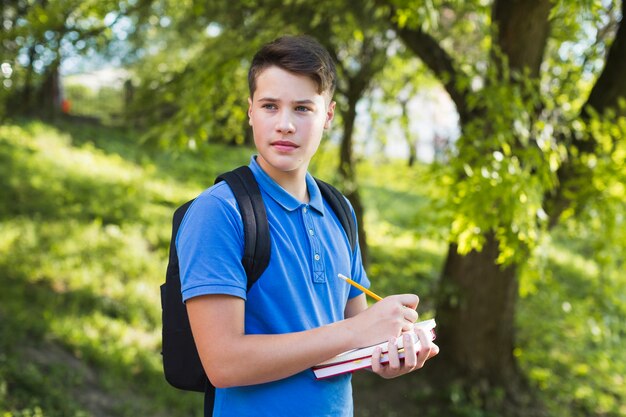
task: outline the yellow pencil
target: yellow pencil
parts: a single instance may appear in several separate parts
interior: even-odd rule
[[[371,297],[378,301],[382,300],[382,297],[379,296],[363,286],[347,277],[341,274],[338,274],[338,277],[342,279],[348,283],[362,291]]]

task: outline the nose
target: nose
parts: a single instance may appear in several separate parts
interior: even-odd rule
[[[276,126],[277,131],[283,134],[290,134],[295,132],[295,126],[292,120],[292,114],[288,111],[283,111],[279,114]]]

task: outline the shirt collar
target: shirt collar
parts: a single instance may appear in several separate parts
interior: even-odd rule
[[[259,184],[259,188],[269,195],[273,199],[284,208],[290,212],[308,204],[306,204],[299,201],[285,190],[277,183],[261,168],[256,159],[256,155],[251,157],[249,166]],[[324,213],[322,196],[318,186],[313,177],[307,172],[305,178],[310,200],[308,205],[323,215]]]

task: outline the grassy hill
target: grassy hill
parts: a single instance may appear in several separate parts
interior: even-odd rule
[[[201,416],[201,396],[172,389],[163,381],[160,358],[160,304],[158,287],[163,281],[170,235],[170,221],[173,209],[211,184],[217,174],[247,162],[252,150],[212,145],[195,152],[158,150],[139,145],[138,135],[130,131],[69,123],[47,124],[29,120],[0,125],[0,385],[0,412],[4,416]],[[515,352],[530,379],[545,393],[546,400],[556,415],[626,416],[626,359],[622,352],[626,335],[626,278],[604,271],[586,255],[584,242],[573,240],[565,229],[543,248],[541,273],[531,265],[521,278],[522,298],[519,310],[519,345]],[[370,275],[379,293],[418,292],[423,300],[419,312],[425,317],[432,313],[432,296],[445,250],[445,226],[437,190],[425,167],[408,168],[397,162],[382,164],[367,162],[359,167],[371,253]],[[401,408],[386,395],[381,381],[358,376],[357,415],[397,415]],[[325,147],[310,168],[319,177],[332,181],[336,162],[331,144]],[[469,401],[451,392],[449,401],[458,403],[458,415],[480,416]],[[422,397],[411,388],[418,375],[402,383],[409,388],[399,394],[406,403]],[[419,407],[427,414],[427,403]]]

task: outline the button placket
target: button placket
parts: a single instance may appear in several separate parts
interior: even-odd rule
[[[324,264],[322,256],[321,247],[319,240],[315,231],[313,220],[310,210],[305,207],[303,209],[303,218],[310,244],[312,260],[313,280],[316,283],[321,283],[326,282],[326,279],[324,271]]]

